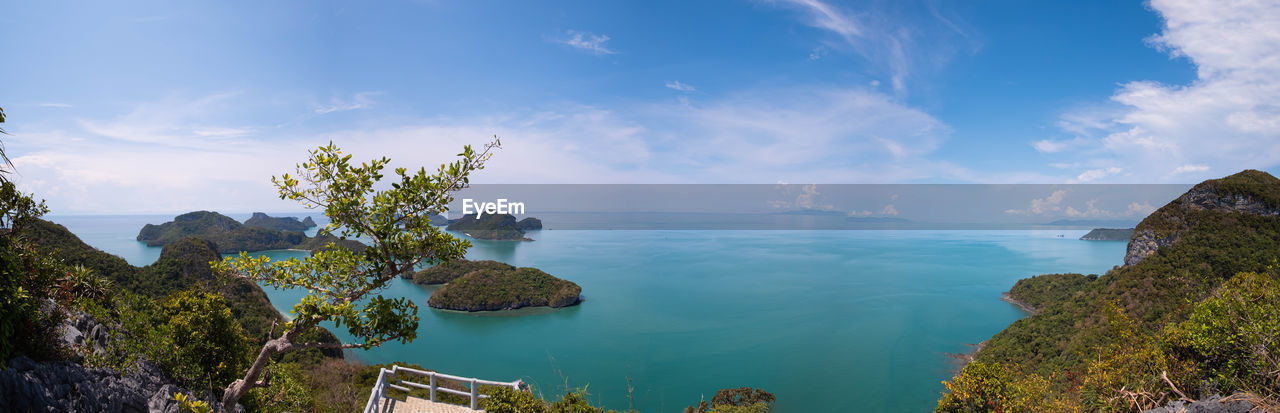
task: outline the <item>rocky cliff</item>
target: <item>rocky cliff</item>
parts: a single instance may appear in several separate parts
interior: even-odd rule
[[[1179,240],[1183,232],[1192,225],[1192,211],[1210,211],[1268,216],[1280,216],[1280,196],[1274,189],[1278,183],[1276,178],[1264,172],[1253,170],[1246,170],[1228,177],[1202,182],[1178,198],[1154,212],[1137,226],[1128,245],[1124,262],[1126,266],[1135,265],[1155,253],[1159,248],[1171,245]]]

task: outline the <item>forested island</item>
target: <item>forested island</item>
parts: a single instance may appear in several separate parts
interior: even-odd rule
[[[574,305],[580,302],[581,287],[572,282],[560,279],[535,268],[514,266],[496,261],[488,260],[473,261],[462,259],[433,267],[407,275],[415,284],[426,285],[444,284],[432,293],[427,304],[434,308],[464,311],[490,311],[542,306],[556,308]]]
[[[1034,313],[993,336],[948,384],[936,410],[945,412],[981,410],[1012,411],[1113,411],[1150,409],[1181,400],[1208,399],[1216,395],[1229,395],[1233,411],[1277,408],[1280,390],[1276,383],[1280,350],[1280,279],[1276,261],[1280,254],[1280,180],[1262,171],[1248,170],[1227,177],[1205,181],[1148,216],[1134,229],[1123,264],[1101,276],[1073,274],[1044,275],[1017,281],[1008,295]]]
[[[476,214],[468,214],[458,219],[450,222],[445,229],[449,231],[460,232],[477,239],[492,240],[525,241],[533,241],[525,236],[525,231],[542,229],[542,223],[539,219],[530,217],[519,221],[511,214],[488,214],[478,218]]]
[[[1080,238],[1080,240],[1107,241],[1128,241],[1133,233],[1133,228],[1123,229],[1095,228]]]
[[[279,249],[299,249],[313,251],[320,250],[332,242],[354,251],[362,251],[366,246],[358,241],[342,239],[331,234],[322,233],[310,238],[300,230],[286,229],[291,228],[307,229],[316,225],[308,216],[303,222],[292,217],[284,218],[274,218],[258,212],[243,224],[230,217],[211,211],[196,211],[176,216],[174,220],[160,225],[146,224],[139,233],[136,240],[144,242],[149,246],[165,246],[187,237],[193,236],[212,242],[220,253],[229,254],[243,251],[250,252]]]
[[[305,231],[318,225],[309,216],[300,221],[295,217],[271,217],[264,213],[260,212],[254,212],[252,217],[244,222],[245,226],[257,227],[274,230],[287,231]]]

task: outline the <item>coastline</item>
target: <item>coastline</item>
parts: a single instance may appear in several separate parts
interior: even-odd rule
[[[1017,307],[1030,315],[1035,315],[1038,311],[1037,309],[1029,304],[1015,298],[1008,291],[1001,293],[1001,300],[1017,306]]]

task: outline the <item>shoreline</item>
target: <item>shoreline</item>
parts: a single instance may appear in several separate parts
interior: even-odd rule
[[[1017,299],[1012,297],[1011,293],[1006,291],[1002,293],[1000,299],[1017,307],[1030,315],[1035,315],[1038,311],[1037,309],[1029,304]]]

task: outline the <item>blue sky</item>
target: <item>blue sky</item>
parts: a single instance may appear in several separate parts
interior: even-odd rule
[[[235,211],[291,209],[276,199],[268,177],[290,171],[308,149],[331,140],[360,157],[390,156],[398,166],[432,166],[449,159],[463,144],[481,144],[496,133],[505,145],[476,181],[497,183],[1190,183],[1252,167],[1275,172],[1280,164],[1280,27],[1280,6],[1274,2],[1171,0],[1149,2],[879,1],[777,0],[773,1],[569,2],[221,2],[6,2],[0,15],[1,65],[0,103],[9,117],[4,140],[24,190],[35,191],[59,213],[139,213],[214,209]]]

